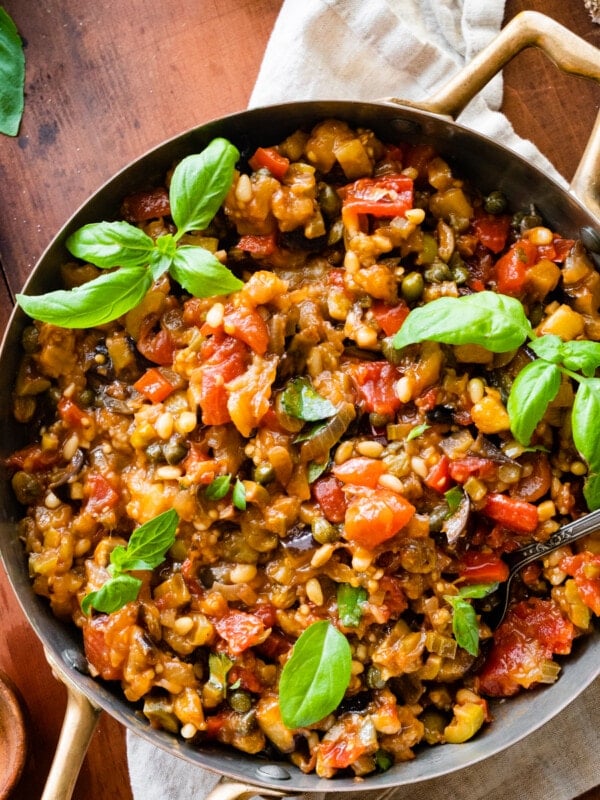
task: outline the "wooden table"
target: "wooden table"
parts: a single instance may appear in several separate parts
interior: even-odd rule
[[[72,212],[103,182],[132,159],[164,139],[207,120],[246,107],[264,50],[282,0],[117,0],[4,0],[3,6],[14,19],[27,46],[26,108],[18,139],[0,138],[0,257],[3,279],[0,283],[0,325],[6,326],[13,292],[18,291],[43,250]],[[526,51],[507,66],[504,107],[518,133],[533,140],[567,178],[572,176],[598,109],[600,89],[596,84],[562,75],[536,51]],[[0,569],[0,610],[3,634],[0,641],[0,667],[18,685],[28,720],[30,751],[26,770],[13,797],[31,800],[40,796],[58,735],[65,704],[65,692],[52,676],[39,645],[19,607],[2,569]],[[75,800],[130,800],[123,729],[104,714],[93,739],[74,793]],[[600,47],[600,26],[593,25],[581,0],[507,0],[506,20],[525,7],[543,11]]]

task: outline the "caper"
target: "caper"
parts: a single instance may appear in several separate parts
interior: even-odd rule
[[[146,455],[149,461],[156,463],[163,462],[165,461],[163,450],[163,446],[157,442],[151,442],[146,448]]]
[[[323,517],[317,517],[312,521],[311,528],[313,538],[320,544],[328,544],[336,542],[341,537],[336,527]]]
[[[511,224],[513,228],[522,233],[529,229],[543,225],[543,219],[537,212],[534,205],[532,203],[529,208],[530,209],[517,211],[513,216]]]
[[[416,302],[421,298],[424,288],[424,281],[423,276],[420,272],[412,271],[402,278],[401,289],[402,297],[408,302]]]
[[[339,221],[334,222],[330,228],[327,240],[328,245],[332,246],[338,243],[342,240],[344,233],[344,226],[342,220],[337,220]]]
[[[504,213],[507,207],[507,199],[502,191],[497,190],[491,192],[484,200],[484,209],[488,214],[497,215]]]
[[[62,396],[62,392],[57,386],[52,386],[46,391],[46,396],[51,406],[57,406]]]
[[[14,493],[19,503],[26,505],[33,503],[39,496],[42,491],[42,487],[36,477],[24,471],[19,471],[14,474],[11,482]]]
[[[340,199],[335,189],[326,183],[322,182],[318,184],[317,200],[323,214],[328,218],[332,219],[338,216],[340,211],[341,205]]]
[[[470,278],[470,273],[468,267],[461,260],[461,263],[453,266],[452,271],[453,278],[456,284],[459,285],[463,284]]]
[[[436,258],[438,250],[438,245],[434,236],[429,233],[424,233],[422,239],[422,249],[418,255],[417,260],[417,264],[431,264]]]
[[[95,398],[95,394],[93,390],[89,388],[85,388],[79,393],[78,400],[80,405],[84,407],[90,407],[94,402]]]
[[[233,710],[240,713],[245,713],[251,710],[252,704],[252,697],[247,691],[241,689],[230,692],[228,695],[228,703]]]
[[[25,352],[30,354],[35,352],[38,348],[39,344],[39,330],[33,325],[27,325],[23,331],[21,340],[22,346]]]
[[[424,271],[424,278],[430,283],[443,283],[441,282],[452,280],[452,274],[448,265],[439,259],[437,259]]]
[[[184,442],[178,437],[173,437],[163,444],[162,451],[164,458],[168,464],[173,465],[180,463],[184,459],[187,454],[187,448]]]
[[[375,429],[380,429],[384,428],[393,421],[393,415],[375,412],[371,412],[369,415],[369,424]]]
[[[385,685],[385,681],[382,676],[381,670],[375,665],[370,665],[367,671],[366,680],[367,686],[372,689],[382,689]]]
[[[262,462],[254,467],[253,474],[254,480],[261,485],[267,484],[273,480],[275,476],[274,468],[269,462]]]

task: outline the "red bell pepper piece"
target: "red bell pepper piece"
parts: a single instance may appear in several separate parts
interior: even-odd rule
[[[281,155],[275,148],[270,147],[264,148],[259,146],[248,162],[251,168],[255,171],[265,167],[273,176],[279,180],[283,178],[289,167],[289,159]]]
[[[404,175],[392,174],[376,178],[361,178],[339,190],[343,200],[343,209],[350,209],[357,214],[369,214],[376,217],[389,217],[404,216],[405,212],[413,207],[414,203],[413,194],[413,180]]]
[[[333,475],[343,482],[341,483],[365,486],[372,488],[376,487],[379,479],[386,470],[384,462],[379,459],[358,456],[350,459],[332,468]]]
[[[72,400],[64,396],[59,399],[57,409],[60,417],[70,428],[78,428],[83,426],[86,422],[90,422],[89,415]]]
[[[515,297],[522,293],[525,283],[527,270],[538,261],[538,247],[527,240],[521,239],[511,246],[508,252],[501,257],[495,265],[496,279],[498,292]]]
[[[370,362],[352,363],[348,366],[349,372],[358,389],[365,411],[383,415],[393,415],[401,404],[395,390],[395,384],[401,376],[400,371],[387,361],[374,361]]]
[[[468,456],[461,459],[450,461],[448,467],[450,476],[457,482],[462,484],[470,477],[484,478],[491,477],[496,471],[496,465],[492,460],[485,458],[473,456]]]
[[[273,254],[276,249],[276,237],[274,232],[267,234],[248,234],[241,237],[237,245],[240,250],[250,253],[258,258],[266,257]]]
[[[563,557],[559,564],[559,568],[573,577],[582,600],[596,615],[600,616],[600,555],[586,551],[576,555]]]
[[[538,519],[537,508],[534,504],[498,493],[489,493],[486,497],[482,511],[487,516],[508,528],[521,533],[532,533],[538,527]]]
[[[438,462],[432,466],[424,480],[426,486],[440,493],[446,492],[452,486],[452,480],[450,475],[449,466],[450,462],[446,455],[442,455]]]
[[[505,562],[496,554],[492,552],[485,552],[474,550],[465,553],[461,560],[459,568],[459,575],[461,582],[470,584],[503,582],[507,580],[509,574],[509,570]]]
[[[173,385],[163,373],[158,368],[152,367],[145,372],[134,384],[134,388],[153,403],[159,403],[166,399],[176,389]]]
[[[506,215],[482,215],[474,219],[473,226],[476,234],[482,244],[494,253],[500,253],[505,247],[510,228],[511,218]]]
[[[370,309],[378,324],[386,336],[390,336],[396,333],[400,328],[408,315],[410,310],[407,304],[402,299],[396,306],[390,306],[382,302],[375,302]]]
[[[326,519],[332,523],[339,523],[344,520],[347,504],[341,481],[333,475],[327,475],[318,479],[312,484],[311,491],[314,498],[319,505]]]

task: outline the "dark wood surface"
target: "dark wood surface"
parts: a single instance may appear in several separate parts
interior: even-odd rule
[[[160,141],[207,120],[246,107],[264,50],[282,0],[127,0],[4,0],[3,6],[14,19],[26,44],[26,109],[18,138],[0,137],[0,324],[4,330],[11,308],[11,295],[18,291],[45,248],[73,211],[112,174]],[[569,180],[572,176],[598,110],[600,89],[596,84],[560,74],[539,52],[521,53],[505,70],[505,110],[518,133],[533,140]],[[27,721],[30,747],[27,766],[12,798],[39,799],[58,736],[65,703],[65,693],[48,668],[40,646],[23,615],[3,572],[0,568],[0,667],[17,685]],[[103,715],[90,747],[74,793],[75,800],[131,800],[122,727]],[[581,0],[507,0],[506,21],[523,8],[533,8],[554,17],[592,43],[600,47],[600,27],[592,23]],[[585,800],[600,799],[600,791],[592,790]]]

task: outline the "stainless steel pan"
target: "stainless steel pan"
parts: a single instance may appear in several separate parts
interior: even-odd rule
[[[174,160],[201,149],[215,136],[225,136],[243,150],[279,141],[298,127],[329,117],[345,119],[352,125],[372,128],[384,138],[431,142],[463,175],[471,176],[482,190],[503,189],[518,207],[534,202],[550,225],[568,236],[578,236],[582,227],[600,228],[600,116],[569,190],[565,190],[515,154],[452,121],[475,94],[516,53],[529,46],[539,46],[562,70],[600,81],[600,52],[553,21],[535,12],[524,12],[509,23],[496,40],[437,94],[424,104],[409,104],[394,98],[372,103],[323,101],[294,103],[247,111],[206,124],[179,136],[148,153],[115,176],[75,213],[41,258],[24,290],[33,294],[56,288],[56,277],[67,254],[63,244],[68,234],[86,223],[113,218],[124,195],[163,176]],[[302,773],[287,763],[271,764],[241,753],[208,748],[197,751],[169,734],[151,729],[142,716],[115,691],[88,676],[78,631],[55,620],[44,601],[33,594],[15,524],[20,514],[6,475],[1,476],[0,551],[9,579],[58,679],[67,686],[69,698],[67,712],[56,756],[42,800],[69,800],[99,713],[103,710],[142,737],[170,753],[237,782],[220,784],[214,796],[222,799],[256,794],[280,796],[308,791],[363,791],[406,785],[450,773],[476,763],[516,743],[557,714],[600,674],[600,638],[596,635],[579,642],[556,684],[493,706],[494,723],[478,738],[462,745],[430,748],[411,762],[400,764],[359,784],[347,778],[328,781]],[[10,421],[11,380],[19,361],[19,341],[26,317],[17,309],[9,322],[0,355],[2,429],[0,435],[0,453],[3,457],[26,442],[27,431],[19,431]]]

